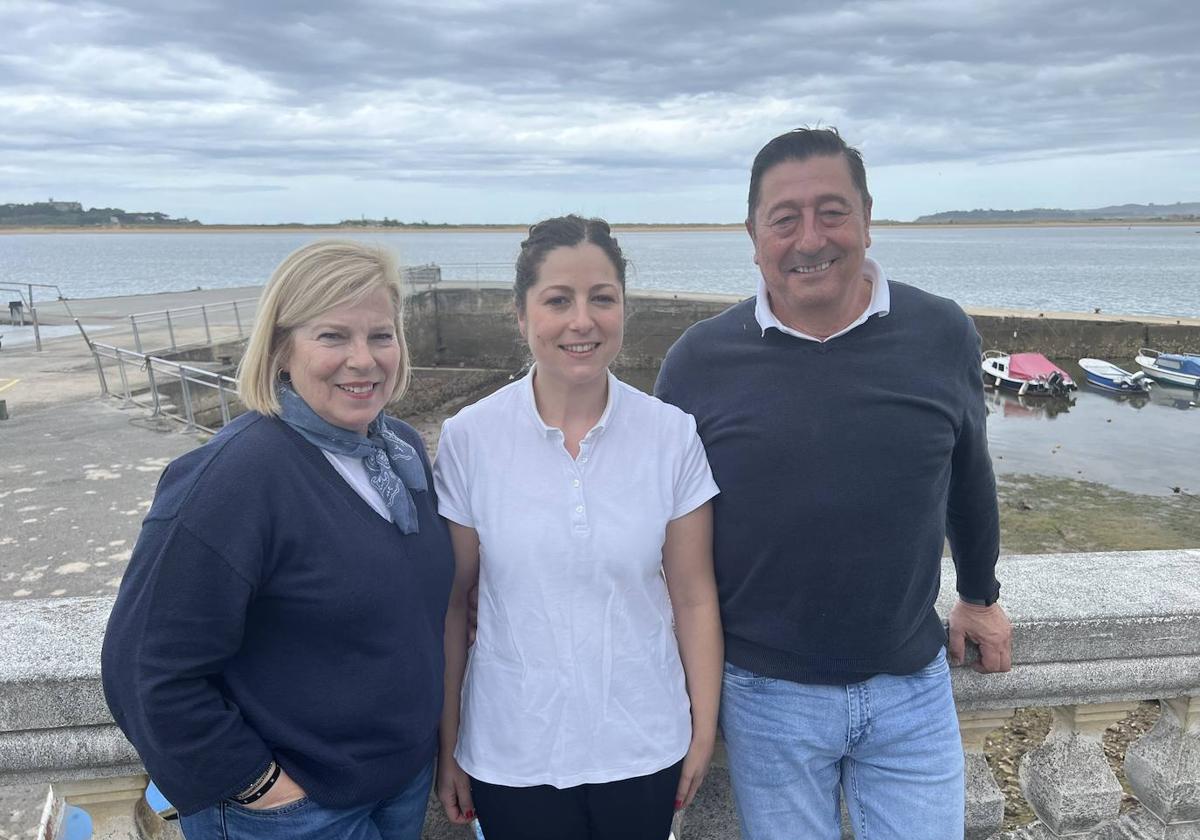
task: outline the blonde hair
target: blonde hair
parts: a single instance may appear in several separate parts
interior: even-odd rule
[[[279,415],[280,405],[276,390],[280,367],[291,351],[293,330],[334,308],[355,305],[379,290],[385,290],[393,304],[395,334],[400,350],[400,365],[396,383],[387,403],[398,400],[409,384],[410,360],[402,323],[403,298],[398,267],[394,256],[388,250],[353,241],[325,239],[314,242],[290,253],[276,269],[262,292],[253,329],[238,369],[239,397],[249,409],[271,416]]]

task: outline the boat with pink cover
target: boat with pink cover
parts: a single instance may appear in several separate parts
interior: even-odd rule
[[[1044,355],[1032,352],[1007,354],[992,349],[984,353],[982,361],[983,378],[986,385],[1013,391],[1023,396],[1055,396],[1064,397],[1078,387],[1068,373],[1054,364]]]

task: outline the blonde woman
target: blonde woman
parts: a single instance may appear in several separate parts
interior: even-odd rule
[[[286,257],[264,290],[257,319],[239,374],[240,396],[250,409],[203,446],[174,461],[164,473],[119,591],[102,650],[104,689],[116,721],[132,742],[161,790],[179,810],[186,840],[419,840],[431,780],[442,694],[442,634],[454,563],[446,526],[437,516],[432,477],[420,440],[413,428],[382,413],[404,391],[408,377],[398,272],[387,252],[352,242],[320,241]]]

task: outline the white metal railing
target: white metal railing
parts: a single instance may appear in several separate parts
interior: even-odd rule
[[[75,323],[93,355],[102,396],[115,395],[104,368],[114,366],[121,385],[115,394],[123,399],[126,406],[137,405],[152,409],[153,414],[182,422],[187,431],[199,429],[212,433],[213,427],[197,420],[198,414],[213,408],[220,408],[220,426],[229,422],[237,390],[237,380],[202,368],[163,358],[161,354],[214,344],[214,340],[241,339],[248,335],[257,313],[258,298],[243,298],[229,301],[130,314],[128,318],[134,350],[92,341],[77,318]],[[405,290],[434,289],[442,282],[441,266],[431,264],[403,268]],[[179,406],[163,399],[162,379],[179,383]],[[479,267],[488,264],[470,264],[478,274]],[[133,380],[144,376],[144,380],[134,384]]]
[[[508,262],[465,262],[463,263],[442,263],[437,265],[438,273],[438,280],[431,284],[421,279],[405,279],[406,287],[416,290],[417,285],[435,286],[439,283],[477,288],[496,285],[511,286],[513,279],[513,264]]]
[[[244,337],[253,323],[258,298],[245,298],[231,301],[132,314],[128,316],[135,348],[138,353],[151,353],[177,350],[181,346],[213,343],[214,328],[236,331],[236,337]],[[143,338],[156,331],[160,337],[165,328],[166,343],[147,349]]]
[[[0,292],[16,293],[18,298],[8,302],[8,311],[9,321],[15,325],[24,325],[25,320],[24,309],[28,308],[33,330],[36,350],[41,352],[42,348],[39,319],[34,297],[34,288],[53,289],[57,300],[62,303],[70,315],[70,308],[66,298],[62,293],[60,288],[54,284],[32,283],[22,283],[13,286],[5,285],[0,287]]]
[[[132,335],[133,347],[138,353],[153,354],[177,350],[181,347],[213,343],[215,335],[223,329],[223,336],[245,338],[254,323],[258,298],[243,298],[230,301],[130,314],[128,319]],[[407,294],[434,288],[444,282],[480,286],[501,282],[510,284],[512,267],[509,263],[453,263],[442,265],[432,264],[404,267],[402,271],[403,287]],[[444,269],[450,269],[451,278],[443,280]]]
[[[232,419],[231,407],[236,401],[238,383],[236,379],[213,371],[105,344],[89,341],[100,382],[102,396],[113,394],[105,374],[104,361],[115,363],[121,384],[118,396],[122,397],[126,406],[136,405],[152,409],[153,415],[166,417],[183,423],[186,431],[199,429],[213,434],[216,429],[198,421],[197,417],[201,412],[219,408],[222,426]],[[164,378],[180,386],[179,407],[171,400],[164,400],[161,383]],[[133,384],[133,377],[144,373],[146,383]]]

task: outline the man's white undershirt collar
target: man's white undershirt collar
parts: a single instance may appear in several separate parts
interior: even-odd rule
[[[844,328],[824,339],[819,338],[787,326],[780,321],[771,310],[765,281],[760,276],[756,296],[755,317],[764,336],[768,328],[774,328],[787,335],[815,342],[822,343],[846,334],[875,315],[886,316],[890,311],[890,291],[888,282],[880,264],[868,257],[864,262],[863,272],[865,278],[872,283],[872,291],[871,298],[866,308],[858,318]]]

